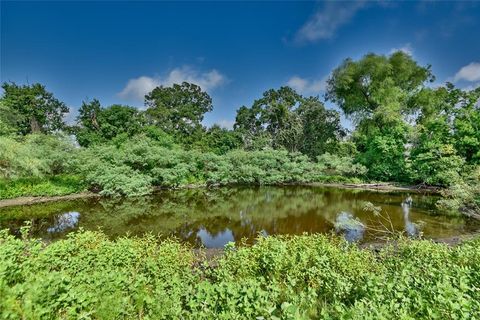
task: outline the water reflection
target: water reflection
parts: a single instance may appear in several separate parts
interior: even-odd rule
[[[352,242],[358,241],[363,239],[365,230],[365,225],[357,219],[351,214],[346,212],[341,212],[337,217],[335,223],[335,228],[337,233],[341,233],[347,241]]]
[[[234,235],[233,234],[231,230],[227,228],[227,229],[218,233],[212,235],[208,231],[204,229],[200,229],[197,233],[197,235],[200,239],[202,244],[207,248],[217,248],[222,247],[229,242],[231,242],[235,241]]]
[[[413,203],[413,200],[411,196],[408,196],[401,204],[401,205],[403,212],[403,217],[405,226],[405,230],[406,234],[410,237],[418,237],[419,233],[419,229],[418,225],[412,222],[409,217],[411,208]]]
[[[329,188],[289,186],[285,187],[224,188],[212,189],[198,189],[163,191],[153,196],[121,200],[87,199],[28,206],[7,208],[0,209],[0,228],[9,228],[15,235],[26,219],[31,222],[33,235],[49,240],[61,238],[67,233],[80,227],[86,230],[96,230],[100,228],[111,238],[127,235],[142,235],[149,232],[162,237],[173,236],[197,246],[220,247],[231,241],[239,241],[244,238],[252,244],[259,235],[321,233],[339,232],[352,241],[369,241],[376,238],[376,233],[369,230],[381,229],[380,220],[371,212],[364,211],[365,203],[369,202],[382,208],[382,213],[388,214],[395,230],[411,235],[419,235],[418,222],[425,221],[422,232],[426,238],[452,236],[475,231],[480,227],[478,222],[457,218],[435,215],[435,197],[418,194],[411,195],[410,200],[405,193],[379,193],[370,191],[348,190]]]
[[[67,212],[55,217],[55,222],[52,226],[47,228],[47,232],[50,233],[60,233],[66,231],[66,230],[75,228],[78,222],[80,217],[80,213],[78,212]]]

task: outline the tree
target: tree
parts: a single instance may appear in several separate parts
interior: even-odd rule
[[[14,134],[17,132],[17,123],[19,120],[19,114],[10,108],[4,103],[3,99],[0,99],[0,136],[4,136]]]
[[[340,140],[346,134],[341,125],[339,112],[332,110],[327,110],[322,102],[321,103],[317,97],[312,97],[305,99],[296,111],[302,122],[302,134],[300,151],[314,159],[319,155],[329,152],[332,153],[338,151],[337,148]]]
[[[271,89],[265,92],[260,99],[255,100],[251,108],[241,107],[237,112],[234,128],[241,136],[245,147],[249,149],[268,146],[276,149],[283,148],[291,152],[301,151],[313,158],[327,151],[332,151],[340,138],[344,134],[340,124],[340,117],[337,111],[327,110],[317,97],[305,98],[290,87],[282,87],[277,90]]]
[[[244,106],[237,110],[237,114],[234,129],[241,135],[246,147],[250,148],[255,145],[260,146],[269,146],[275,148],[285,148],[290,151],[294,151],[298,150],[298,143],[302,130],[301,121],[298,115],[294,111],[301,102],[303,98],[290,87],[282,87],[277,90],[271,89],[266,91],[260,99],[255,100],[251,108],[248,108]]]
[[[101,108],[100,102],[95,99],[91,102],[83,102],[77,118],[77,126],[74,131],[76,132],[77,139],[80,145],[87,146],[100,142],[108,141],[121,136],[130,137],[141,132],[145,123],[143,115],[139,110],[131,106],[117,105],[113,105],[106,108]]]
[[[102,113],[100,101],[94,98],[91,102],[87,102],[83,101],[81,106],[79,110],[79,114],[77,117],[77,123],[81,125],[84,128],[91,130],[100,130],[100,127],[98,119],[101,112]]]
[[[406,147],[410,133],[411,127],[401,119],[393,120],[378,119],[374,118],[365,120],[360,123],[353,134],[353,140],[357,147],[358,153],[356,157],[357,162],[367,167],[368,171],[367,176],[372,179],[384,181],[404,181],[408,179],[408,170],[406,154]]]
[[[64,115],[69,111],[68,107],[62,102],[55,98],[52,93],[46,91],[45,86],[37,83],[32,85],[26,85],[20,86],[14,83],[9,83],[5,82],[2,86],[4,91],[2,99],[5,107],[15,112],[18,116],[15,122],[16,130],[19,134],[25,135],[31,133],[50,133],[64,128],[65,124],[63,120]]]
[[[357,157],[358,161],[368,167],[368,173],[371,178],[383,180],[401,180],[406,178],[407,174],[406,147],[412,127],[405,120],[419,110],[415,102],[422,94],[426,82],[435,80],[429,66],[423,67],[418,65],[409,55],[402,52],[396,52],[389,56],[369,54],[358,61],[350,59],[345,60],[343,64],[334,70],[327,84],[326,98],[338,104],[347,116],[353,119],[356,124],[354,139],[359,153]]]
[[[220,127],[219,125],[215,124],[206,131],[199,140],[193,143],[194,147],[206,152],[212,152],[221,155],[223,155],[232,150],[240,148],[242,144],[241,136],[235,131]]]
[[[475,90],[467,92],[463,90],[460,101],[455,112],[455,119],[453,123],[453,135],[457,152],[469,163],[474,164],[480,164],[480,87]]]
[[[201,124],[205,113],[212,111],[212,98],[197,85],[188,82],[184,82],[180,85],[175,83],[172,87],[165,87],[161,86],[157,87],[145,96],[145,104],[147,107],[146,113],[151,123],[159,127],[164,131],[171,134],[183,136],[187,136],[195,131],[199,128],[203,128]]]
[[[441,184],[448,184],[447,180],[452,181],[452,179],[440,179],[441,176],[453,176],[449,173],[441,174],[442,170],[452,172],[453,168],[458,171],[463,162],[474,164],[480,162],[480,109],[478,103],[480,95],[480,89],[470,91],[466,91],[456,88],[452,83],[448,83],[444,86],[435,89],[425,88],[414,100],[412,106],[420,111],[416,121],[415,134],[412,151],[413,168],[420,175],[419,179],[423,182]],[[443,163],[451,163],[440,168]]]
[[[389,56],[369,54],[358,61],[346,59],[341,66],[335,69],[327,82],[327,88],[326,99],[337,103],[347,116],[351,117],[358,122],[366,118],[372,118],[376,113],[394,120],[401,113],[408,112],[408,101],[422,89],[425,82],[434,80],[429,66],[423,67],[418,65],[408,54],[398,51]]]

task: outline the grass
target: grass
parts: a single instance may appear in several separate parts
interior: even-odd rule
[[[4,179],[0,180],[0,199],[8,199],[25,196],[58,196],[71,194],[80,192],[85,189],[85,185],[80,177],[73,175],[58,175],[60,176],[55,176],[43,178],[22,178],[11,180],[6,180]]]

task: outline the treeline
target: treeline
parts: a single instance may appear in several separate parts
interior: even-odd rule
[[[447,187],[460,185],[462,190],[468,190],[470,199],[475,197],[480,161],[480,88],[467,91],[448,83],[444,86],[431,87],[434,78],[429,66],[421,66],[407,54],[397,52],[388,56],[369,54],[357,61],[347,59],[333,71],[328,81],[325,100],[335,103],[347,118],[352,120],[354,128],[350,131],[340,125],[340,112],[326,108],[321,97],[305,97],[289,87],[268,90],[250,105],[239,107],[232,131],[217,125],[207,128],[202,123],[205,114],[213,109],[211,97],[198,86],[190,83],[175,84],[171,87],[158,87],[145,96],[145,111],[123,105],[102,106],[97,99],[83,102],[74,124],[66,124],[63,119],[69,109],[42,85],[18,85],[14,83],[4,83],[0,107],[0,129],[2,149],[0,153],[0,170],[4,178],[30,176],[31,171],[44,172],[47,176],[73,173],[81,175],[89,187],[118,193],[106,185],[128,185],[135,176],[146,188],[133,184],[131,189],[146,191],[155,185],[176,185],[188,183],[275,183],[322,180],[329,176],[347,176],[370,181],[390,181]],[[53,168],[45,169],[43,161],[55,152],[82,155],[70,169],[55,167],[55,160],[49,160]],[[12,158],[12,154],[31,142],[41,151],[25,151],[36,153],[22,168],[20,156]],[[83,148],[66,147],[70,143],[50,142],[52,137],[30,138],[31,134],[71,136]],[[223,177],[216,177],[215,165],[226,169]],[[44,151],[48,142],[55,151]],[[271,174],[279,179],[263,178]]]

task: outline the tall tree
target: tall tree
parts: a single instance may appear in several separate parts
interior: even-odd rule
[[[305,99],[296,111],[300,118],[302,123],[302,134],[300,151],[306,154],[312,158],[316,158],[318,156],[327,152],[333,153],[337,151],[339,140],[345,136],[346,134],[341,125],[339,112],[334,110],[327,110],[322,102],[316,97],[310,97]]]
[[[271,89],[264,92],[262,97],[254,101],[252,108],[242,107],[237,111],[236,121],[234,127],[241,135],[247,147],[254,145],[259,141],[274,148],[283,147],[291,151],[296,151],[298,148],[298,140],[301,133],[301,122],[297,114],[293,112],[303,98],[290,87],[282,87],[277,90]]]
[[[17,124],[20,118],[17,112],[16,112],[9,107],[5,104],[4,99],[0,99],[0,136],[9,135],[17,133]]]
[[[418,65],[411,56],[399,51],[389,56],[369,54],[358,61],[347,59],[337,68],[333,72],[327,83],[326,99],[337,103],[347,116],[351,117],[358,122],[366,118],[372,118],[375,114],[394,119],[400,114],[408,112],[409,100],[419,92],[427,81],[433,81],[434,79],[429,66],[423,67]]]
[[[327,151],[333,151],[332,148],[343,134],[340,124],[340,117],[337,111],[326,110],[322,102],[316,97],[305,98],[290,87],[282,87],[277,90],[271,89],[265,92],[260,99],[255,100],[251,108],[241,107],[237,112],[234,128],[243,138],[244,144],[247,148],[254,146],[269,146],[273,148],[284,148],[289,151],[302,151],[313,158]]]
[[[424,67],[420,66],[409,55],[402,52],[396,52],[389,56],[369,54],[357,61],[350,59],[345,60],[342,65],[335,69],[327,83],[326,99],[337,103],[347,116],[351,118],[357,126],[354,138],[359,152],[358,160],[369,168],[368,172],[371,178],[385,180],[396,180],[403,179],[407,176],[406,147],[412,127],[404,120],[418,110],[413,102],[421,94],[426,82],[435,80],[428,66]]]
[[[52,93],[46,91],[45,86],[37,83],[32,85],[18,85],[14,83],[9,83],[5,82],[2,86],[4,91],[2,100],[5,106],[17,114],[18,118],[16,122],[17,132],[24,135],[31,133],[49,133],[64,128],[65,124],[63,118],[65,114],[69,111],[68,107],[62,102],[55,98]]]
[[[101,108],[100,102],[95,99],[90,102],[83,102],[77,118],[77,126],[75,130],[78,142],[83,146],[88,146],[95,143],[108,141],[121,135],[130,137],[141,132],[145,123],[143,115],[139,110],[131,106],[117,105],[113,105],[106,108]]]
[[[145,103],[147,107],[146,113],[151,122],[166,132],[172,134],[183,136],[189,135],[201,128],[203,129],[201,122],[203,120],[205,113],[212,111],[212,98],[197,85],[186,82],[179,84],[175,84],[170,87],[166,87],[160,86],[154,89],[150,93],[145,96]]]

